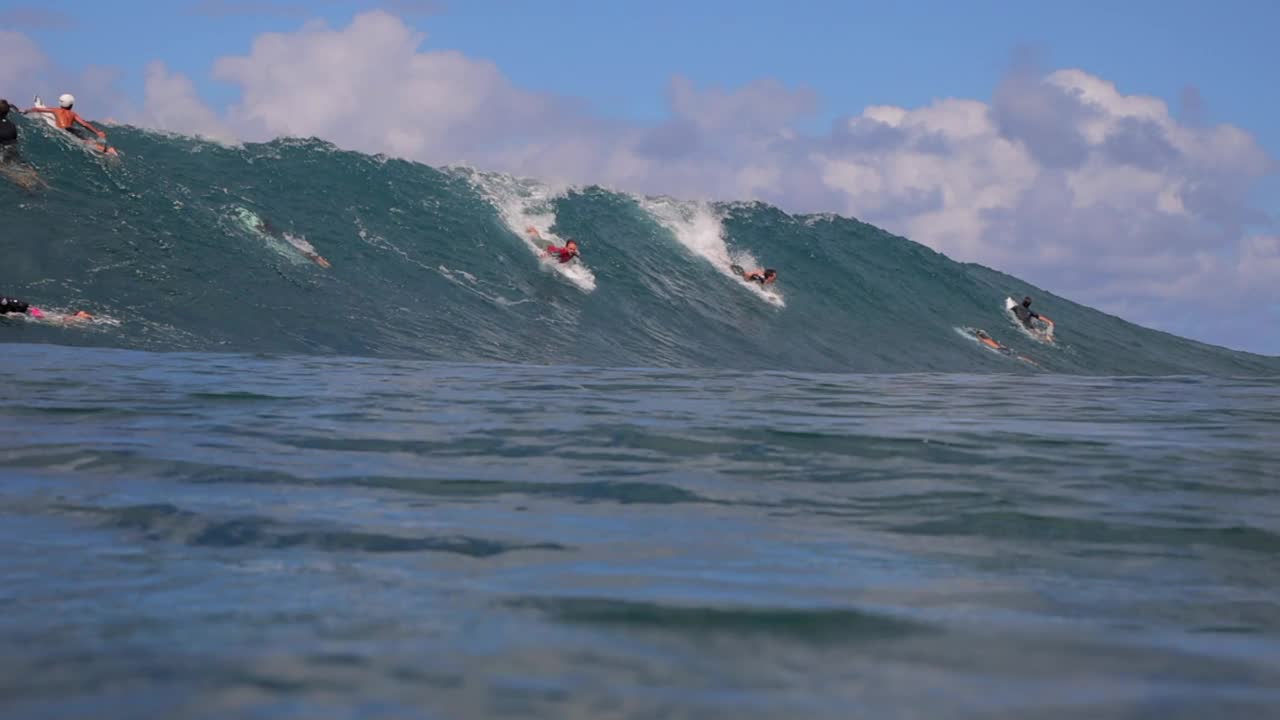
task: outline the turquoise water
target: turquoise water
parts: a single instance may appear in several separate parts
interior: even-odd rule
[[[120,128],[110,135],[125,159],[106,162],[25,122],[26,153],[52,188],[33,196],[0,182],[0,248],[5,254],[0,291],[55,309],[83,308],[121,323],[73,329],[42,326],[4,327],[0,340],[158,350],[268,352],[485,362],[840,372],[1049,372],[1108,375],[1280,375],[1280,359],[1228,351],[1145,330],[980,266],[959,264],[924,247],[853,220],[832,216],[791,216],[764,204],[706,204],[626,195],[595,188],[561,191],[533,182],[462,169],[447,170],[339,151],[319,141],[286,140],[238,148]],[[1003,309],[1004,297],[1029,295],[1057,324],[1057,342],[1049,347],[1023,332]],[[581,239],[583,263],[564,273],[540,260],[523,232],[531,224],[550,237]],[[775,297],[730,276],[729,263],[780,269]],[[1012,351],[1009,356],[986,349],[963,331],[981,328]],[[279,228],[268,236],[245,226],[247,211]],[[333,265],[323,269],[297,250],[301,241]]]
[[[1280,361],[1207,346],[1138,327],[846,218],[790,216],[758,204],[706,205],[587,189],[563,192],[529,181],[360,156],[307,140],[232,149],[120,128],[111,135],[126,159],[106,164],[40,133],[25,148],[52,188],[34,195],[0,184],[0,290],[56,311],[88,308],[100,320],[76,325],[0,318],[0,544],[0,718],[608,718],[1267,718],[1280,710],[1280,488]],[[1004,296],[1028,294],[1058,325],[1053,345],[1024,334],[1001,310]],[[585,264],[567,269],[541,264],[523,230],[582,240]],[[732,279],[721,260],[779,268],[782,280],[771,295]],[[972,340],[980,327],[1011,349],[998,354]],[[250,211],[275,226],[265,232],[242,220]]]

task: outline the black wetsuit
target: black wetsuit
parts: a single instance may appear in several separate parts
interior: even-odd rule
[[[1040,319],[1039,315],[1022,304],[1018,304],[1013,308],[1013,312],[1022,324],[1029,329],[1033,327],[1031,323],[1032,319]]]
[[[19,299],[2,296],[0,296],[0,314],[17,313],[25,314],[29,308],[29,304]]]
[[[18,139],[18,133],[17,128],[6,116],[0,119],[0,145],[6,145],[15,144]]]
[[[6,162],[17,158],[17,152],[18,132],[17,128],[6,116],[0,119],[0,162]]]

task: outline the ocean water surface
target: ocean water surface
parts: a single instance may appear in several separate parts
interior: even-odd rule
[[[1280,713],[1280,431],[1280,379],[1194,376],[1112,377],[1036,374],[859,374],[442,362],[333,356],[155,352],[10,343],[0,376],[0,716],[8,718],[408,718],[412,717],[663,718],[1261,718]]]

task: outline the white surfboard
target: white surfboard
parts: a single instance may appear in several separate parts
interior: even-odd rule
[[[43,122],[53,129],[58,129],[57,121],[54,115],[48,113],[36,112],[29,112],[26,116]],[[42,109],[48,107],[43,104],[40,96],[36,95],[33,102],[33,107]]]

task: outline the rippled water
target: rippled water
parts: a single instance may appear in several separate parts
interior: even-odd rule
[[[151,353],[8,345],[0,378],[0,715],[9,718],[801,717],[1148,718],[1267,717],[1280,713],[1280,380],[921,375],[865,376],[441,364],[368,360]]]

